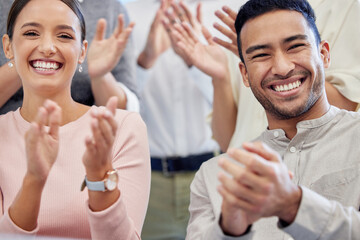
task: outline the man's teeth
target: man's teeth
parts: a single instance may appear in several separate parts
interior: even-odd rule
[[[59,64],[55,62],[50,62],[38,61],[34,61],[33,66],[34,67],[38,70],[43,70],[41,71],[50,70],[57,70],[59,68]]]
[[[297,88],[301,85],[301,81],[299,79],[298,81],[284,85],[278,85],[274,87],[274,89],[276,92],[280,92],[287,91]]]

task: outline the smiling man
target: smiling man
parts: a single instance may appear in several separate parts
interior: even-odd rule
[[[230,149],[227,154],[210,160],[202,165],[191,186],[190,220],[186,239],[287,239],[291,236],[295,239],[353,239],[360,235],[360,215],[358,211],[360,203],[360,167],[359,154],[360,114],[332,107],[328,102],[325,91],[325,78],[324,69],[330,65],[330,47],[326,41],[321,41],[319,33],[316,27],[314,12],[306,0],[285,1],[281,0],[264,1],[260,0],[250,0],[240,9],[235,24],[238,37],[239,54],[242,61],[239,66],[245,85],[251,88],[254,95],[264,108],[268,122],[268,128],[253,143],[244,143],[241,149]]]

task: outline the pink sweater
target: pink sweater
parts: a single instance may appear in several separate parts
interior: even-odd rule
[[[85,151],[84,137],[91,136],[89,111],[77,120],[65,125],[60,128],[60,145],[58,157],[52,168],[43,191],[37,227],[34,231],[28,232],[21,229],[14,224],[9,217],[8,210],[21,186],[26,170],[26,161],[24,135],[31,124],[22,118],[18,110],[1,116],[0,117],[0,232],[19,234],[81,238],[105,240],[116,239],[139,239],[148,203],[150,184],[150,161],[147,137],[146,126],[138,114],[117,109],[116,116],[118,123],[118,129],[112,153],[114,168],[118,169],[119,179],[119,187],[121,194],[117,202],[107,209],[100,212],[92,212],[89,208],[87,202],[88,195],[86,190],[80,192],[80,187],[85,175],[85,169],[82,163],[82,156]]]

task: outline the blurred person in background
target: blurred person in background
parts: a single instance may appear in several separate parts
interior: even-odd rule
[[[184,239],[189,216],[188,209],[189,203],[190,185],[195,173],[203,162],[214,156],[220,150],[217,144],[212,138],[212,132],[206,119],[212,108],[213,89],[211,79],[197,69],[188,64],[187,60],[178,55],[162,22],[169,15],[174,15],[182,21],[189,20],[195,27],[200,26],[200,22],[210,27],[215,20],[214,10],[226,3],[233,7],[239,5],[238,1],[185,1],[181,2],[166,0],[161,1],[133,0],[126,3],[130,18],[137,22],[133,33],[138,59],[138,66],[137,77],[140,91],[141,107],[141,114],[148,128],[152,168],[152,176],[150,200],[142,236],[143,240],[154,239]]]

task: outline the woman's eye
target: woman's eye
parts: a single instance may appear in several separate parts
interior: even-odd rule
[[[38,34],[36,32],[32,31],[27,31],[29,32],[25,32],[24,35],[25,36],[38,36]]]
[[[72,39],[74,38],[70,35],[66,34],[60,34],[59,37],[61,38],[68,39]]]

